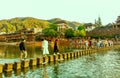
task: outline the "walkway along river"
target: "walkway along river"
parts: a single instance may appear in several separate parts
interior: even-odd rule
[[[118,78],[120,77],[119,72],[120,74],[120,52],[120,46],[115,45],[117,46],[105,47],[107,48],[102,48],[91,50],[87,50],[75,52],[70,52],[57,55],[51,55],[47,57],[32,58],[27,60],[20,61],[16,61],[13,63],[5,63],[3,66],[1,63],[0,68],[1,77],[21,78]]]

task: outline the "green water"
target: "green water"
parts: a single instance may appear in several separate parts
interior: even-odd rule
[[[18,46],[14,45],[0,45],[0,54],[1,52],[0,58],[7,58],[5,59],[9,58],[14,59],[15,58],[19,58],[20,54],[20,51]],[[31,57],[31,58],[34,57],[39,56],[43,53],[42,52],[40,47],[37,47],[33,45],[29,46],[27,46],[28,58]]]
[[[60,61],[50,64],[42,65],[38,66],[30,67],[26,69],[22,69],[21,72],[18,73],[18,71],[13,71],[10,73],[6,73],[2,74],[2,77],[5,78],[9,78],[7,77],[12,78],[120,78],[120,49],[115,49],[117,50],[112,50],[103,52],[95,53],[90,55],[82,56],[78,58],[67,60]]]
[[[20,59],[20,53],[19,46],[17,45],[0,45],[0,64],[8,63],[12,63],[16,61],[19,61]],[[28,54],[27,59],[41,57],[43,56],[43,54],[42,50],[40,46],[31,45],[27,45],[26,47],[27,53]],[[60,51],[60,53],[71,51],[71,49],[66,49],[66,48],[64,45]],[[50,46],[49,49],[50,55],[52,55],[54,53],[52,48]]]
[[[120,49],[114,50],[113,48],[113,50],[102,52],[97,53],[85,56],[80,57],[78,58],[67,60],[59,61],[55,63],[44,65],[37,66],[26,68],[21,70],[13,71],[8,73],[4,73],[0,74],[0,77],[7,78],[120,78]],[[15,61],[19,61],[20,54],[19,47],[14,45],[0,45],[0,64],[9,63],[14,63]],[[41,57],[42,56],[42,52],[41,48],[33,45],[28,45],[27,48],[28,55],[28,59],[31,58]],[[51,50],[50,49],[50,54],[52,54]]]

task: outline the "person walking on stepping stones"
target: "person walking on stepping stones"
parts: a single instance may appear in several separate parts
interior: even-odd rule
[[[27,57],[27,52],[25,46],[25,41],[27,40],[23,39],[22,40],[19,45],[19,48],[21,52],[20,58],[22,61],[23,55],[25,60]]]
[[[48,42],[45,37],[43,40],[42,38],[42,44],[43,56],[45,56],[49,54],[48,46]]]
[[[59,54],[58,43],[58,39],[55,39],[54,46],[54,55],[57,54]]]

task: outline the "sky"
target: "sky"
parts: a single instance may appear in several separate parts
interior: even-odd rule
[[[60,18],[64,20],[73,21],[75,21],[81,23],[94,23],[96,18],[97,20],[99,16],[100,17],[103,25],[105,25],[109,23],[114,23],[116,20],[119,15],[120,17],[120,0],[0,0],[0,20],[7,19],[9,19],[17,17],[32,17],[40,19],[44,19],[46,20],[54,18]]]

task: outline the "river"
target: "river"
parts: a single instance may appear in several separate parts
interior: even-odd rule
[[[3,78],[7,77],[12,78],[120,78],[120,49],[112,49],[112,50],[101,52],[96,53],[84,56],[82,56],[78,58],[67,60],[60,61],[50,64],[42,65],[29,68],[25,69],[22,69],[21,72],[17,73],[14,71],[10,74],[9,75],[3,74],[2,75]],[[10,51],[4,51],[6,52],[1,54],[5,55],[2,57],[1,55],[1,59],[5,57],[7,59],[11,58],[12,59],[18,58],[19,54],[18,52],[14,53],[12,52],[16,51],[17,47],[17,45],[15,49],[15,47]],[[27,56],[30,57],[37,57],[41,55],[39,48],[32,49],[32,48],[30,49],[34,51],[33,54],[31,51],[31,55]],[[9,53],[10,52],[12,53]]]

